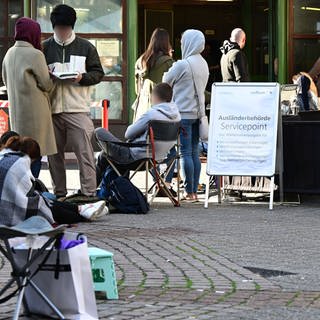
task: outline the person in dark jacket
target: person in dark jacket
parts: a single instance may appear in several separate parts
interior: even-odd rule
[[[250,81],[249,75],[248,64],[247,59],[245,53],[241,50],[245,47],[246,41],[246,34],[241,28],[237,28],[232,31],[231,35],[230,40],[225,40],[221,48],[222,55],[220,65],[221,63],[221,70],[223,82],[246,82]],[[234,184],[231,182],[240,178],[230,176],[225,178],[228,183]],[[238,196],[238,193],[231,190],[227,192],[229,196]]]
[[[96,190],[96,175],[94,154],[91,141],[93,135],[94,127],[92,121],[89,116],[90,86],[97,84],[102,80],[104,74],[96,48],[87,40],[76,36],[73,30],[76,20],[76,12],[72,7],[62,4],[56,6],[51,13],[50,17],[54,32],[53,36],[46,40],[43,44],[45,57],[50,70],[54,77],[55,87],[52,93],[51,98],[53,121],[57,145],[58,153],[48,157],[50,171],[53,182],[54,192],[58,197],[62,197],[67,194],[64,155],[65,146],[67,141],[71,144],[77,158],[79,166],[81,187],[81,193],[87,197],[95,196]],[[73,73],[77,74],[73,78],[61,80],[58,76],[62,73]]]
[[[231,35],[230,40],[225,40],[221,49],[222,54],[221,61],[221,69],[223,80],[223,82],[247,82],[250,80],[249,77],[248,62],[245,53],[241,50],[244,48],[246,41],[246,34],[241,28],[237,28],[232,31]]]

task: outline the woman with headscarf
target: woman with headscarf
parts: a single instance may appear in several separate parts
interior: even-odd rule
[[[9,49],[4,58],[2,69],[2,77],[7,89],[10,104],[9,111],[11,129],[15,131],[22,136],[29,136],[36,140],[40,145],[41,155],[51,155],[56,153],[56,143],[53,128],[51,112],[51,108],[49,100],[49,91],[53,88],[53,83],[50,77],[45,58],[41,50],[41,31],[40,26],[36,21],[24,17],[17,20],[15,27],[15,45]],[[41,168],[41,159],[38,159],[33,166],[32,172],[36,178],[38,176]]]

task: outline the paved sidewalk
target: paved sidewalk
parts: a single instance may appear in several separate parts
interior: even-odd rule
[[[174,208],[168,204],[156,204],[148,215],[127,215],[115,214],[107,216],[102,221],[80,224],[76,230],[87,234],[91,244],[114,252],[120,296],[118,301],[105,300],[102,294],[97,294],[97,300],[100,319],[139,319],[143,320],[162,319],[275,319],[320,319],[320,291],[319,256],[320,238],[318,233],[320,216],[318,208],[310,206],[299,206],[295,207],[279,206],[271,213],[266,206],[230,205],[211,205],[207,211],[199,204],[186,204],[179,208]],[[9,319],[14,305],[13,299],[7,305],[1,306],[0,319]],[[0,272],[0,279],[5,279],[9,271],[5,263]]]

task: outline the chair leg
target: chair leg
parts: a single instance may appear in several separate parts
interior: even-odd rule
[[[180,205],[180,192],[179,183],[178,186],[178,190],[177,199],[172,195],[169,189],[166,184],[165,180],[169,172],[175,164],[176,160],[180,161],[179,160],[177,156],[168,164],[167,168],[164,173],[161,174],[158,170],[158,168],[154,166],[153,162],[150,162],[150,168],[149,172],[153,177],[155,181],[154,182],[150,188],[149,191],[153,189],[154,188],[156,188],[156,190],[152,195],[150,200],[149,203],[152,203],[158,192],[160,192],[159,191],[161,187],[174,206],[179,207]],[[179,179],[179,161],[178,163],[178,181]]]
[[[178,157],[177,160],[177,200],[179,204],[180,207],[180,157]]]
[[[16,304],[16,306],[12,320],[18,320],[19,318],[22,302],[24,294],[25,288],[26,287],[24,287],[20,290]],[[24,285],[26,284],[26,279],[25,277],[22,283]]]
[[[151,195],[149,202],[149,204],[152,204],[159,191],[159,189],[157,185],[156,186],[156,182],[155,181],[151,187],[150,187],[148,192],[151,192],[149,191],[154,190]]]
[[[114,164],[113,163],[113,162],[108,159],[107,160],[109,164],[112,168],[117,174],[120,178],[121,174]]]
[[[29,283],[30,285],[37,293],[47,304],[56,314],[61,320],[64,320],[65,318],[63,314],[60,311],[52,302],[40,289],[32,280],[29,280]]]
[[[178,135],[177,142],[177,146],[176,144],[177,150],[177,154],[176,158],[177,164],[177,196],[179,197],[177,197],[179,205],[180,207],[180,135]]]
[[[153,170],[155,170],[157,171],[156,176],[157,181],[156,182],[159,188],[160,188],[160,185],[167,196],[173,204],[175,206],[180,206],[180,204],[171,193],[164,180],[164,179],[157,170],[158,169],[153,166]]]
[[[145,166],[145,163],[143,162],[141,163],[140,163],[136,169],[134,171],[132,175],[130,175],[129,179],[131,180],[137,173],[137,171],[138,173],[144,164]]]
[[[17,299],[16,306],[13,317],[13,320],[18,320],[19,317],[22,304],[25,290],[28,278],[27,274],[26,276],[24,276],[21,282],[21,288]],[[27,261],[30,261],[32,256],[33,249],[31,248],[28,250]],[[18,279],[17,282],[18,286],[20,283],[20,282]],[[27,272],[30,270],[26,269],[26,273]]]
[[[145,169],[146,177],[146,186],[145,195],[147,202],[149,202],[148,199],[148,182],[149,166],[149,161],[146,161],[146,171]]]
[[[116,299],[120,298],[118,296],[117,283],[115,274],[113,258],[112,259],[108,259],[106,264],[105,266],[105,270],[104,275],[108,290],[107,293],[107,298],[110,299]]]
[[[22,305],[23,304],[25,308],[25,311],[29,313],[29,309],[25,297],[25,291],[27,286],[29,285],[35,289],[38,293],[54,311],[58,315],[60,319],[66,319],[62,314],[44,294],[40,290],[32,281],[29,274],[30,266],[35,262],[51,243],[52,243],[61,236],[59,234],[55,237],[50,238],[35,254],[31,245],[31,247],[28,251],[26,260],[26,264],[22,267],[16,264],[15,258],[12,253],[10,244],[8,239],[4,239],[6,250],[0,245],[0,251],[5,254],[6,257],[10,263],[12,268],[12,277],[4,287],[0,291],[0,296],[11,286],[13,282],[16,282],[19,290],[19,292],[12,320],[18,320],[20,313]]]

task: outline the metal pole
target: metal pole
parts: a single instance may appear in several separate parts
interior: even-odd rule
[[[209,197],[210,189],[209,191],[210,187],[210,177],[211,176],[207,175],[206,185],[205,194],[205,201],[204,208],[206,208],[207,210],[208,206]]]
[[[271,177],[270,190],[270,194],[269,209],[272,210],[273,210],[274,193],[274,176]]]
[[[22,287],[19,293],[17,300],[16,307],[14,313],[13,320],[18,320],[23,299],[26,286],[28,277],[27,274],[29,270],[28,267],[25,271],[25,275],[22,280],[21,285]],[[27,261],[31,261],[30,260],[32,256],[33,249],[31,245],[31,248],[28,250]]]
[[[103,101],[102,99],[102,106],[103,110],[102,119],[102,127],[106,129],[107,131],[108,129],[108,120],[109,122],[108,115],[108,110],[110,105],[110,101],[108,99],[104,99]]]

